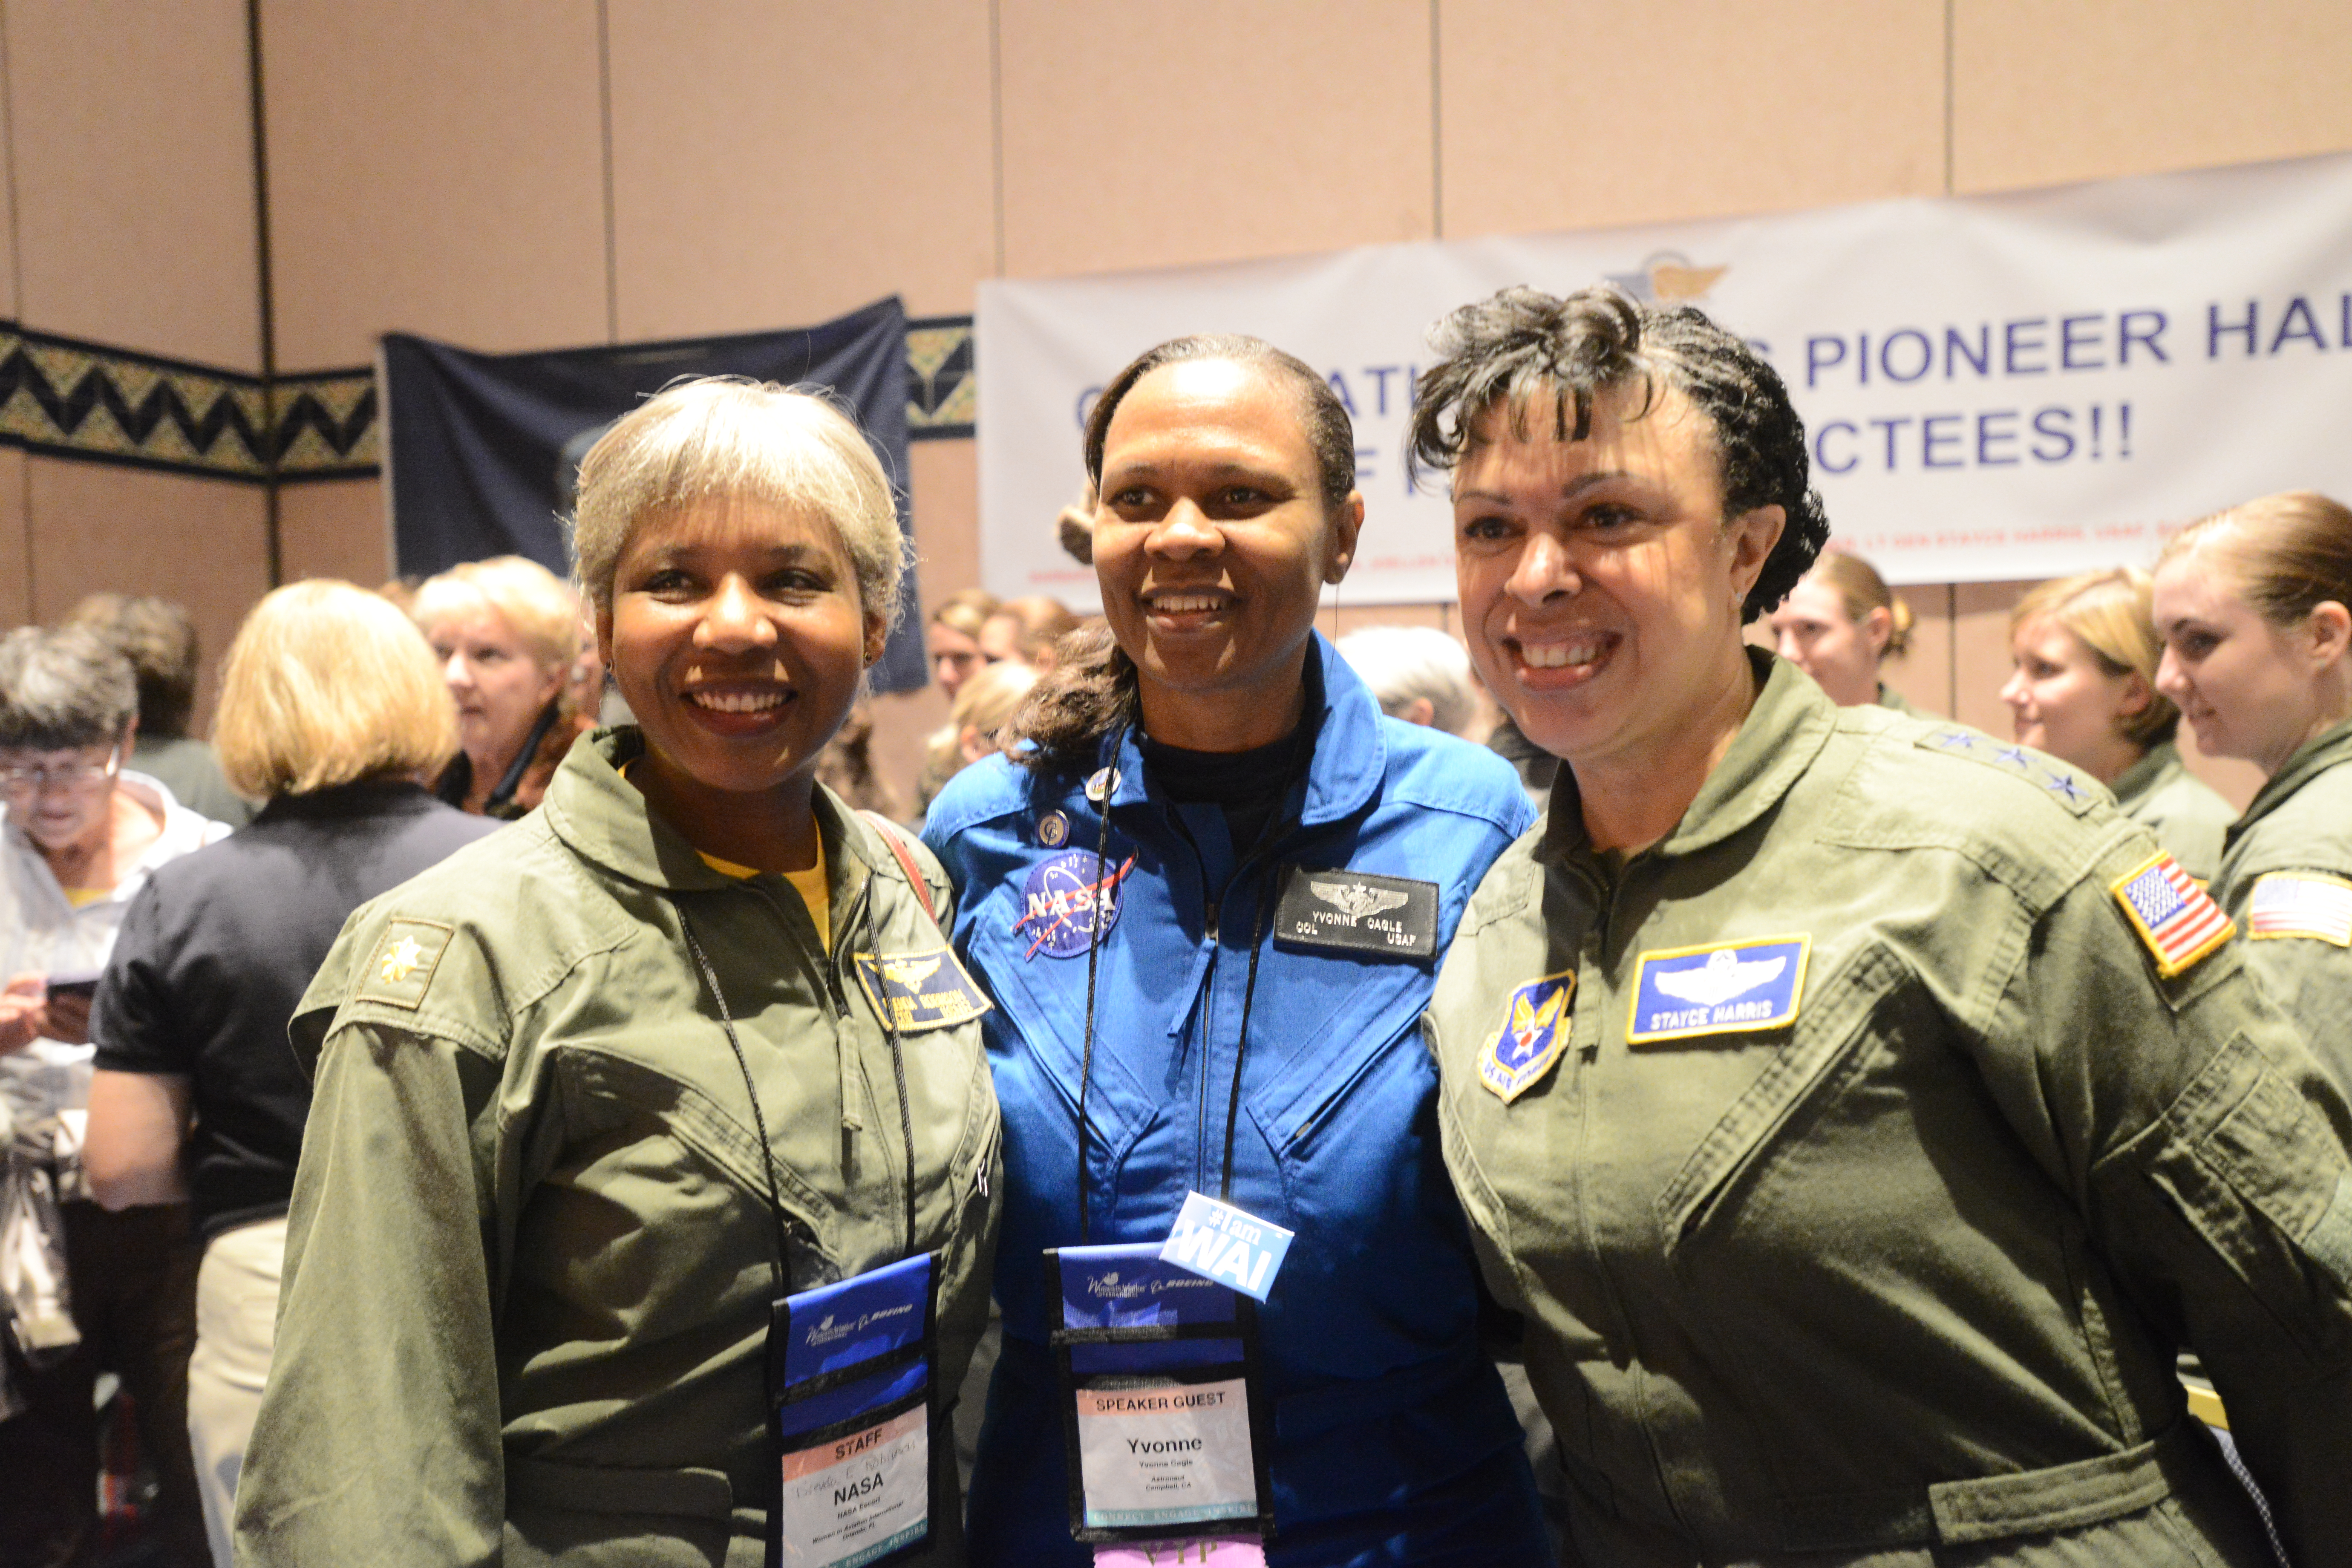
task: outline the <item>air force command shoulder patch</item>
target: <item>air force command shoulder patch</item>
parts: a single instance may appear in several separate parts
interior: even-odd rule
[[[1627,1042],[1637,1045],[1694,1037],[1766,1030],[1791,1024],[1797,1016],[1810,949],[1810,936],[1795,935],[1643,952],[1639,958]]]
[[[1571,1036],[1570,1005],[1578,980],[1573,971],[1538,979],[1514,990],[1507,1002],[1502,1025],[1480,1052],[1477,1064],[1480,1079],[1487,1089],[1509,1104],[1548,1074],[1565,1050]]]
[[[902,1035],[959,1026],[985,1013],[992,1005],[945,947],[924,952],[877,955],[866,952],[855,954],[856,973],[870,1002],[888,1024]]]

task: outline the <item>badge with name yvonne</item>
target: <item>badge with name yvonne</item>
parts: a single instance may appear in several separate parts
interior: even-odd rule
[[[1147,1543],[1158,1562],[1173,1562],[1179,1546],[1193,1554],[1181,1561],[1254,1562],[1247,1553],[1273,1532],[1271,1492],[1264,1460],[1271,1447],[1270,1407],[1263,1396],[1255,1305],[1245,1295],[1159,1257],[1158,1245],[1146,1244],[1061,1248],[1045,1254],[1051,1299],[1060,1305],[1060,1324],[1051,1336],[1063,1392],[1073,1538],[1097,1545]]]
[[[1229,1286],[1264,1303],[1296,1234],[1198,1192],[1189,1194],[1159,1258]]]
[[[945,947],[924,952],[898,954],[856,953],[854,963],[858,979],[873,1005],[902,1035],[962,1025],[986,1012],[991,1005]]]
[[[1768,1030],[1790,1024],[1797,1016],[1810,945],[1810,936],[1794,935],[1647,952],[1640,954],[1628,1041],[1636,1044],[1719,1034]]]
[[[1487,1089],[1509,1104],[1548,1074],[1564,1053],[1571,1036],[1570,1005],[1578,981],[1574,971],[1538,979],[1516,989],[1507,1002],[1502,1025],[1479,1053],[1479,1079]]]
[[[929,1545],[932,1381],[936,1363],[935,1255],[924,1255],[787,1298],[776,1305],[768,1344],[768,1384],[774,1392],[771,1431],[777,1445],[779,1488],[769,1510],[768,1568],[857,1568],[893,1562]]]
[[[1133,868],[1135,858],[1098,859],[1094,851],[1076,848],[1053,857],[1035,865],[1024,882],[1021,908],[1013,926],[1015,936],[1026,939],[1025,959],[1040,954],[1064,959],[1084,954],[1098,935],[1107,936],[1118,921],[1121,883]]]
[[[1433,882],[1344,869],[1318,870],[1286,866],[1273,925],[1274,940],[1284,944],[1339,950],[1370,956],[1427,958],[1435,954],[1439,889]]]

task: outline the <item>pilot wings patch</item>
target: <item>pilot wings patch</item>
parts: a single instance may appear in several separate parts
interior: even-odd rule
[[[1790,1024],[1797,1015],[1810,944],[1810,936],[1798,935],[1643,952],[1639,958],[1628,1042],[1637,1044],[1709,1035],[1771,1029]]]
[[[1427,959],[1435,956],[1440,901],[1437,883],[1344,868],[1318,869],[1286,867],[1272,931],[1276,941],[1286,945],[1340,951],[1369,957]]]

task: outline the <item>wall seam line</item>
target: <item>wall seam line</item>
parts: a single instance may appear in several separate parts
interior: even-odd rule
[[[617,234],[611,55],[609,34],[609,0],[597,0],[596,11],[598,43],[602,166],[608,342],[617,345],[619,342],[617,289]]]
[[[1000,0],[989,0],[988,8],[992,204],[995,277],[1006,276],[1007,242],[1005,214],[1005,200],[1003,105]]]
[[[5,4],[0,0],[0,141],[5,142],[9,215],[7,239],[14,288],[16,295],[15,313],[20,322],[24,317],[24,277],[20,233],[20,207],[17,197],[16,143],[14,136],[11,61],[7,37]],[[31,463],[28,456],[20,462],[21,551],[25,578],[25,613],[29,622],[37,622],[37,585],[33,539]]]
[[[255,208],[256,273],[262,412],[261,426],[266,575],[271,589],[285,583],[278,450],[273,256],[260,0],[247,0],[250,128]]]
[[[1430,0],[1432,209],[1433,239],[1443,239],[1444,235],[1444,218],[1441,46],[1441,0]]]
[[[1956,195],[1956,10],[1958,0],[1944,0],[1944,194],[1948,198]]]

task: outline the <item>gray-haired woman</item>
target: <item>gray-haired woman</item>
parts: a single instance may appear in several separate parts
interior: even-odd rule
[[[78,1131],[88,1105],[94,1049],[89,1037],[90,998],[132,899],[154,868],[230,831],[179,805],[159,781],[123,770],[136,728],[137,691],[130,664],[92,630],[21,628],[0,642],[0,1089],[16,1127],[7,1171],[11,1191],[57,1195],[56,1205],[12,1205],[20,1226],[6,1237],[16,1258],[41,1255],[51,1267],[12,1270],[5,1376],[21,1409],[0,1422],[0,1563],[69,1563],[95,1539],[99,1454],[92,1388],[100,1370],[117,1371],[131,1393],[160,1484],[159,1523],[176,1561],[201,1563],[207,1556],[184,1424],[186,1363],[194,1331],[194,1247],[185,1204],[147,1205],[110,1215],[82,1195]],[[46,1236],[23,1228],[35,1208],[53,1217]]]

